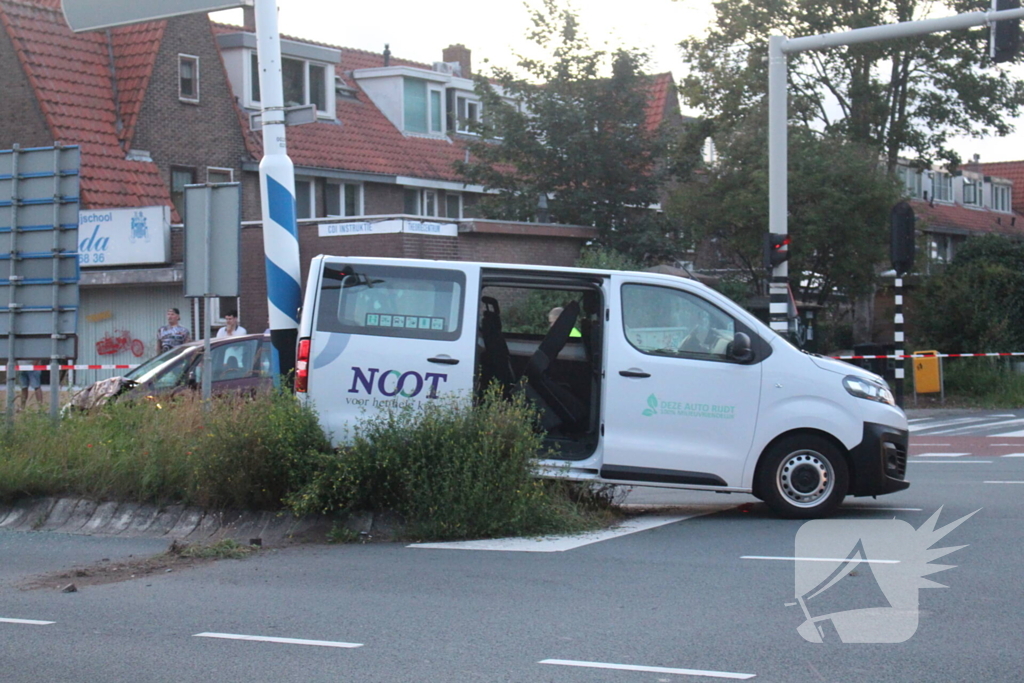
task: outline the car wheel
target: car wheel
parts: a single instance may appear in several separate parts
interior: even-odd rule
[[[770,446],[766,452],[759,472],[758,491],[766,504],[780,516],[804,519],[827,516],[835,511],[845,497],[849,484],[849,474],[846,461],[837,448],[825,438],[812,435],[795,435],[783,439]]]

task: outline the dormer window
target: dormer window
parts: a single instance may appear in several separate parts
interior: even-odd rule
[[[404,82],[404,131],[424,134],[433,133],[439,134],[443,132],[443,125],[442,90],[425,80],[405,77]]]
[[[935,172],[933,177],[932,184],[933,200],[943,202],[953,202],[953,197],[952,176],[947,173],[939,172]]]
[[[199,57],[191,55],[179,54],[178,59],[179,83],[179,99],[184,102],[193,103],[199,103]]]
[[[966,206],[980,206],[982,202],[981,199],[981,190],[980,183],[964,178],[963,185],[963,204]]]
[[[1008,185],[992,184],[992,210],[1009,213],[1011,210],[1011,187]]]
[[[333,117],[333,99],[327,85],[333,81],[333,66],[296,58],[282,57],[282,78],[284,106],[289,107],[313,104],[317,109],[318,115],[322,117]],[[249,61],[250,77],[249,106],[259,106],[261,102],[261,95],[259,79],[259,69],[257,53],[252,50]]]
[[[913,168],[902,166],[897,166],[897,174],[901,181],[904,187],[905,195],[910,198],[920,198],[922,195],[921,178],[921,174]]]
[[[472,134],[471,124],[481,122],[481,103],[477,97],[449,91],[454,101],[449,100],[449,115],[454,117],[454,122],[448,127],[459,133]]]

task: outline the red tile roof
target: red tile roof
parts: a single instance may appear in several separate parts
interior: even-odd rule
[[[924,201],[914,200],[911,203],[920,220],[919,225],[926,230],[930,228],[940,230],[965,231],[969,233],[997,233],[1014,236],[1024,237],[1024,215],[1019,212],[1012,214],[996,212],[986,208],[968,208],[963,206],[938,203],[930,204]]]
[[[53,138],[65,144],[75,144],[81,146],[81,207],[86,208],[156,205],[170,205],[168,190],[155,164],[125,160],[125,151],[130,143],[137,116],[163,31],[165,21],[112,29],[110,46],[105,32],[73,33],[65,23],[58,0],[0,0],[0,22],[9,35],[22,67],[33,89]],[[115,105],[110,59],[112,44],[121,111]]]
[[[352,71],[385,66],[382,54],[282,36],[287,39],[332,47],[342,52],[337,71],[356,92],[356,100],[342,96],[336,99],[336,115],[339,123],[319,123],[290,127],[287,131],[288,154],[296,166],[342,169],[352,171],[460,182],[462,178],[454,169],[453,162],[465,159],[465,147],[459,139],[423,137],[403,134],[375,106],[350,75]],[[660,125],[669,109],[666,105],[675,92],[671,73],[651,77],[647,125],[652,129]],[[262,158],[262,137],[249,131],[247,117],[242,115],[241,119],[249,152],[256,159]],[[432,69],[431,65],[391,56],[388,65]],[[233,33],[243,30],[239,26],[214,24],[214,33]]]
[[[985,175],[1007,179],[1012,181],[1012,206],[1016,211],[1024,212],[1024,160],[1020,161],[982,163],[979,168]]]

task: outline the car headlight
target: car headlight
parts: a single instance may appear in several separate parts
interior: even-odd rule
[[[848,375],[843,380],[843,385],[848,393],[856,397],[888,404],[895,405],[895,401],[892,393],[884,382],[877,383],[859,376]]]

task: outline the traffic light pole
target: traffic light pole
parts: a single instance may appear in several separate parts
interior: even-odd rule
[[[769,231],[780,236],[788,234],[787,142],[788,102],[787,82],[788,74],[787,55],[813,50],[915,36],[992,24],[998,21],[1024,18],[1024,8],[997,11],[975,12],[940,18],[855,29],[849,31],[788,39],[784,36],[770,36],[769,41],[769,142]],[[783,335],[788,329],[788,263],[784,261],[773,268],[770,284],[770,321],[772,329]]]

